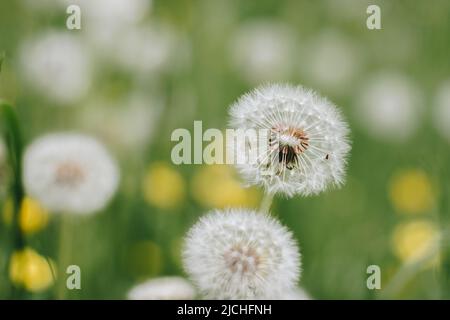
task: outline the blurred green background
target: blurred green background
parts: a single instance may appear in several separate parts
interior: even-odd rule
[[[277,81],[305,85],[328,97],[342,109],[351,127],[352,150],[345,187],[313,197],[286,199],[277,196],[273,208],[274,214],[294,232],[301,248],[303,268],[300,284],[314,299],[371,299],[379,297],[383,290],[367,290],[367,265],[379,265],[382,273],[382,289],[388,287],[392,280],[429,251],[436,236],[442,235],[449,226],[450,102],[450,1],[384,1],[346,0],[308,1],[286,0],[239,1],[235,0],[180,0],[128,1],[125,9],[105,1],[0,1],[0,50],[5,56],[0,75],[0,98],[10,101],[16,108],[26,144],[46,132],[73,131],[89,133],[104,143],[119,162],[121,169],[121,184],[115,197],[104,211],[85,217],[74,217],[70,232],[71,242],[70,261],[82,269],[82,290],[67,291],[66,297],[72,299],[122,299],[133,285],[143,280],[164,275],[184,275],[180,259],[180,248],[185,231],[204,213],[216,207],[239,206],[258,207],[262,192],[257,188],[243,189],[231,166],[173,165],[169,155],[175,143],[170,141],[171,132],[177,128],[193,129],[193,120],[203,120],[203,128],[226,128],[228,106],[242,94],[260,84]],[[58,216],[49,213],[31,198],[21,213],[21,225],[30,254],[20,263],[35,263],[36,271],[22,284],[11,285],[11,213],[8,207],[9,169],[0,150],[0,298],[55,298],[42,256],[57,261],[58,243]],[[444,245],[433,257],[420,264],[387,298],[450,299],[450,251]],[[82,15],[82,30],[67,30],[65,8],[71,3],[80,4]],[[382,30],[369,30],[366,26],[368,4],[380,5]],[[71,62],[52,65],[61,56]]]

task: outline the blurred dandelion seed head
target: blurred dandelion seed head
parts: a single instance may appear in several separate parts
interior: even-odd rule
[[[118,186],[119,180],[119,170],[115,162],[103,145],[91,137],[74,133],[58,133],[44,136],[39,138],[27,147],[24,157],[24,184],[28,194],[37,199],[53,213],[67,213],[87,214],[101,210],[107,204],[114,194]]]
[[[19,286],[23,287],[30,292],[40,292],[45,290],[51,286],[54,282],[53,273],[56,269],[53,261],[40,255],[34,250],[30,248],[26,248],[20,251],[14,252],[11,258],[9,268],[9,275],[12,282]]]
[[[305,59],[299,59],[300,65],[300,71],[313,81],[317,86],[326,88],[337,93],[341,93],[352,85],[355,78],[361,68],[362,62],[362,57],[358,49],[357,45],[344,35],[335,31],[326,30],[313,37],[305,49]]]
[[[250,185],[262,185],[270,193],[280,192],[288,196],[317,194],[331,185],[339,186],[343,184],[344,180],[347,155],[351,149],[348,137],[349,129],[340,112],[331,102],[312,91],[299,86],[283,85],[266,85],[258,88],[240,98],[230,109],[231,124],[234,128],[241,129],[270,130],[268,137],[261,148],[261,141],[257,142],[258,147],[248,151],[255,153],[256,163],[237,164],[238,171]],[[237,145],[237,149],[248,147],[243,145]],[[236,154],[247,150],[233,150]]]
[[[94,133],[99,136],[106,142],[116,147],[121,151],[143,152],[146,146],[153,136],[155,127],[162,109],[162,102],[157,98],[138,92],[134,92],[121,99],[113,101],[105,99],[96,99],[92,101],[80,112],[79,117],[80,125],[88,131]]]
[[[234,68],[244,79],[251,83],[259,83],[262,81],[275,81],[285,79],[291,73],[295,50],[295,37],[292,31],[289,27],[279,22],[267,20],[258,20],[249,22],[241,26],[236,32],[230,43],[231,61]]]
[[[92,73],[92,66],[90,56],[86,47],[77,35],[70,34],[65,32],[49,31],[39,35],[36,37],[25,42],[20,51],[20,61],[23,74],[30,86],[38,93],[53,101],[62,105],[70,105],[76,103],[86,96],[90,88]]]
[[[410,214],[417,214],[429,212],[432,208],[435,202],[435,194],[433,186],[429,178],[425,172],[419,169],[411,169],[407,170],[404,170],[396,174],[391,180],[389,188],[389,194],[391,201],[398,212]]]
[[[186,237],[183,255],[185,269],[201,292],[206,298],[217,299],[239,299],[278,298],[286,290],[290,290],[294,288],[298,280],[300,272],[300,257],[298,248],[290,232],[277,221],[269,216],[245,209],[229,209],[222,211],[216,210],[201,218],[199,222],[193,226]]]
[[[125,29],[120,32],[122,41],[118,47],[115,41],[116,48],[112,55],[113,61],[124,69],[132,72],[135,74],[142,74],[146,75],[167,70],[174,65],[173,53],[177,52],[179,57],[188,51],[186,48],[178,47],[183,45],[183,43],[175,32],[170,27],[163,25],[155,25],[136,28]]]
[[[128,299],[131,300],[191,300],[195,298],[195,289],[188,281],[181,277],[173,276],[162,277],[149,280],[134,287],[128,292]]]
[[[406,77],[401,74],[386,71],[375,75],[368,79],[360,92],[357,103],[355,103],[356,115],[366,131],[373,137],[391,143],[399,143],[404,142],[413,136],[420,124],[420,119],[423,107],[422,102],[422,96],[419,89]]]

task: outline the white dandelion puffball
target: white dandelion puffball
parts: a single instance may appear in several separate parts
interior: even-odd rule
[[[122,44],[118,46],[116,41],[116,52],[113,52],[112,59],[121,67],[127,70],[141,74],[164,71],[170,67],[174,57],[180,56],[186,54],[185,50],[181,48],[178,36],[169,26],[153,24],[154,25],[141,27],[124,29],[120,34],[122,38]]]
[[[163,106],[161,98],[155,97],[139,92],[133,92],[122,99],[115,97],[113,101],[101,98],[97,98],[87,104],[80,113],[79,120],[80,124],[86,131],[91,132],[96,136],[101,137],[103,141],[111,145],[117,146],[121,151],[143,151],[145,145],[151,140]]]
[[[290,291],[287,291],[282,294],[280,298],[280,300],[312,300],[312,299],[308,293],[302,288],[298,287]]]
[[[258,20],[245,24],[237,30],[235,35],[230,43],[231,61],[234,69],[240,73],[244,79],[251,83],[257,83],[263,81],[275,81],[285,78],[291,73],[294,49],[295,38],[292,31],[286,26],[275,22]]]
[[[435,127],[442,136],[450,143],[450,79],[441,85],[438,89],[434,100],[433,118],[433,122]]]
[[[203,217],[191,229],[186,237],[183,258],[185,269],[205,297],[212,299],[246,299],[275,298],[280,296],[283,291],[293,289],[298,281],[300,270],[300,254],[290,231],[273,218],[265,214],[243,209],[229,209],[222,211],[216,210]]]
[[[85,96],[90,88],[91,80],[91,66],[90,57],[85,47],[77,36],[64,32],[51,31],[40,36],[25,43],[21,50],[21,66],[24,76],[31,87],[38,93],[57,103],[65,105],[74,103]]]
[[[375,75],[365,83],[355,104],[355,113],[359,120],[358,123],[373,137],[380,140],[395,143],[400,143],[405,141],[410,138],[416,131],[420,123],[422,112],[422,96],[418,88],[406,77],[400,74],[394,72],[384,71]]]
[[[330,185],[341,186],[344,181],[347,156],[351,148],[348,139],[349,129],[340,112],[331,102],[312,91],[299,86],[285,85],[268,85],[259,87],[243,96],[230,107],[231,125],[234,129],[256,130],[258,137],[257,143],[250,146],[246,143],[236,143],[227,151],[236,154],[250,154],[255,161],[248,160],[238,162],[236,166],[241,175],[249,185],[261,185],[270,193],[281,193],[288,196],[316,194],[324,190]],[[267,135],[261,135],[265,131]]]
[[[181,277],[171,276],[167,277],[162,277],[149,280],[134,287],[128,292],[128,299],[131,300],[193,300],[195,297],[195,289],[189,282]]]
[[[119,180],[119,174],[118,167],[105,148],[93,138],[79,134],[66,133],[50,134],[37,139],[26,149],[24,156],[24,183],[27,194],[41,201],[49,210],[57,213],[62,212],[66,213],[88,214],[102,209],[113,196],[117,188]]]
[[[306,59],[299,59],[300,65],[300,73],[304,72],[313,83],[320,87],[324,87],[337,93],[347,89],[353,85],[355,77],[361,68],[361,56],[357,46],[351,39],[340,33],[333,31],[326,30],[313,37],[308,43],[305,49]]]

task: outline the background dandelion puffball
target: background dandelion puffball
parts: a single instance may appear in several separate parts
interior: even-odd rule
[[[64,32],[52,31],[48,31],[40,34],[24,43],[20,52],[21,71],[27,82],[33,90],[59,105],[71,105],[79,101],[87,95],[92,81],[92,64],[88,49],[83,43],[79,37]]]
[[[347,156],[351,148],[348,140],[349,129],[340,112],[331,102],[308,89],[298,86],[276,84],[261,86],[244,95],[230,107],[231,126],[238,129],[268,130],[267,140],[262,144],[259,140],[256,148],[249,149],[248,144],[236,143],[233,152],[238,155],[245,152],[254,153],[256,161],[237,164],[238,171],[249,185],[262,185],[269,193],[282,193],[288,196],[316,194],[324,190],[330,185],[340,186],[344,181]],[[261,151],[261,145],[268,146]]]
[[[241,209],[229,209],[222,211],[216,210],[201,218],[199,222],[190,230],[185,241],[183,256],[184,265],[187,272],[205,297],[211,299],[257,299],[261,298],[276,299],[280,298],[283,292],[292,290],[296,286],[300,272],[300,255],[296,244],[290,232],[275,219],[266,215],[249,210]]]
[[[64,212],[84,214],[95,212],[103,208],[115,193],[119,180],[119,171],[115,162],[104,147],[94,139],[80,134],[60,133],[47,135],[36,140],[26,149],[24,156],[24,184],[28,194],[42,202],[51,212]]]
[[[134,287],[128,292],[128,300],[191,300],[195,298],[195,289],[189,282],[181,277],[173,276],[169,277],[162,277],[149,280]]]

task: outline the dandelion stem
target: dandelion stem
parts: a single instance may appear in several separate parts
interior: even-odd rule
[[[273,193],[265,193],[263,199],[262,199],[259,211],[264,214],[266,214],[270,212],[270,208],[272,204],[274,195]]]

